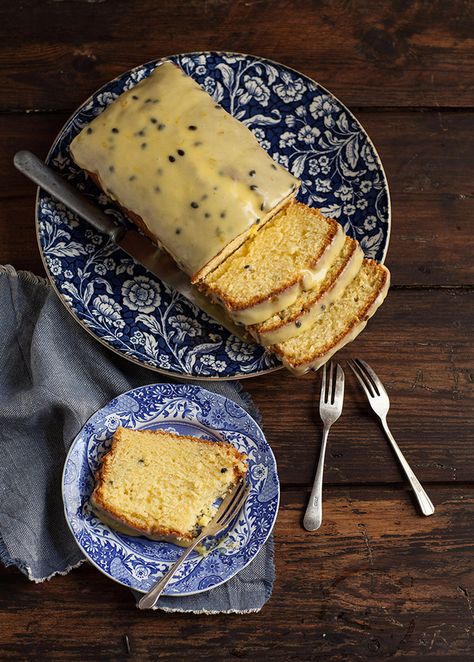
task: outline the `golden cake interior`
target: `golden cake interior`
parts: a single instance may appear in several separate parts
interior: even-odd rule
[[[119,428],[114,435],[110,451],[104,457],[96,478],[97,483],[90,502],[95,512],[108,523],[125,532],[137,535],[141,534],[154,539],[172,539],[181,543],[192,540],[200,527],[204,527],[212,518],[215,512],[214,502],[225,495],[247,472],[246,458],[229,443],[207,441],[195,437],[178,435],[164,431],[138,430]]]
[[[365,326],[369,318],[382,303],[387,293],[390,281],[390,276],[387,269],[373,260],[365,259],[357,275],[345,289],[341,296],[316,317],[311,327],[301,334],[271,348],[283,361],[288,367],[296,372],[305,372],[308,368],[317,369],[336,351],[356,337]]]
[[[293,203],[288,205],[261,229],[255,232],[241,246],[202,281],[201,289],[224,305],[235,320],[245,323],[257,323],[292,304],[300,292],[310,289],[323,279],[344,243],[344,235],[341,227],[336,221],[326,218],[318,211],[299,203]]]

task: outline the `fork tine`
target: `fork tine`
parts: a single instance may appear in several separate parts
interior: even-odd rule
[[[225,514],[229,509],[243,488],[244,483],[245,482],[241,481],[227,494],[219,506],[215,516],[216,520],[219,521]]]
[[[373,383],[374,389],[377,393],[377,395],[386,394],[386,391],[380,379],[373,369],[368,363],[361,359],[356,359],[356,361],[365,371]]]
[[[243,490],[244,491],[240,491],[239,496],[219,519],[218,521],[219,525],[226,525],[231,522],[240,511],[243,505],[246,501],[252,488],[247,484]]]
[[[362,371],[356,362],[352,360],[348,360],[348,364],[354,374],[358,380],[366,394],[369,399],[375,396],[372,386],[370,382]]]
[[[327,402],[329,402],[332,406],[334,403],[335,394],[336,370],[336,366],[332,360],[329,365],[330,380],[327,398]]]
[[[220,506],[216,517],[216,521],[220,521],[226,517],[227,513],[231,511],[234,507],[235,503],[239,500],[243,492],[246,488],[247,484],[245,480],[241,480],[235,488],[229,493]]]
[[[247,484],[247,486],[241,495],[238,501],[233,505],[232,512],[227,514],[226,519],[227,523],[228,523],[234,520],[236,516],[238,516],[247,500],[251,491],[251,486]]]
[[[332,360],[329,364],[329,381],[327,393],[326,403],[334,404],[334,398],[335,376],[335,366]]]
[[[335,397],[335,401],[342,401],[344,395],[344,391],[345,379],[344,372],[339,362],[336,366],[336,376]]]
[[[324,406],[325,400],[326,387],[327,375],[327,371],[326,364],[324,364],[323,367],[322,379],[321,383],[320,398],[320,407]]]

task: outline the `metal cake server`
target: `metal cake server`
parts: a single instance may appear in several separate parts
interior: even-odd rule
[[[148,238],[138,232],[117,224],[53,169],[48,166],[32,153],[26,150],[21,150],[14,155],[14,165],[23,174],[65,205],[97,230],[105,234],[133,259],[144,266],[168,286],[177,291],[233,334],[247,342],[252,341],[245,330],[233,322],[222,307],[211,302],[192,285],[188,275],[181,271],[171,257],[152,243]]]

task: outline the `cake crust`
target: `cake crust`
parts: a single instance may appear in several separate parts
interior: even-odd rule
[[[350,341],[354,340],[365,327],[368,321],[385,299],[390,283],[390,274],[387,268],[374,260],[365,259],[365,264],[373,271],[380,271],[380,280],[377,287],[366,300],[364,304],[337,335],[331,337],[331,341],[322,346],[318,351],[304,354],[297,358],[288,356],[285,350],[284,343],[270,346],[269,349],[280,358],[286,367],[296,374],[300,375],[312,369],[318,369],[337,351]]]

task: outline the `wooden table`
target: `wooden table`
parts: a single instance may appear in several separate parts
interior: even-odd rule
[[[27,147],[43,156],[71,110],[103,83],[140,62],[178,52],[219,49],[253,53],[279,60],[321,82],[354,111],[373,139],[387,171],[393,202],[392,238],[387,262],[394,277],[389,298],[360,338],[340,355],[341,359],[357,355],[367,358],[382,376],[392,400],[391,427],[408,459],[437,506],[432,518],[418,516],[407,486],[380,429],[352,378],[348,376],[345,410],[330,439],[325,476],[325,517],[321,531],[311,535],[303,531],[301,521],[315,466],[321,430],[316,410],[317,382],[313,376],[298,380],[284,373],[247,381],[245,385],[262,411],[265,431],[277,457],[282,485],[282,503],[275,531],[277,576],[271,600],[260,614],[204,616],[140,613],[127,592],[87,565],[39,586],[29,582],[15,569],[0,569],[0,658],[5,659],[97,659],[330,660],[469,660],[474,654],[474,554],[473,323],[474,107],[474,3],[467,1],[398,2],[230,0],[45,2],[2,2],[0,53],[0,175],[0,262],[42,273],[34,229],[34,187],[15,172],[11,164],[14,151]]]

